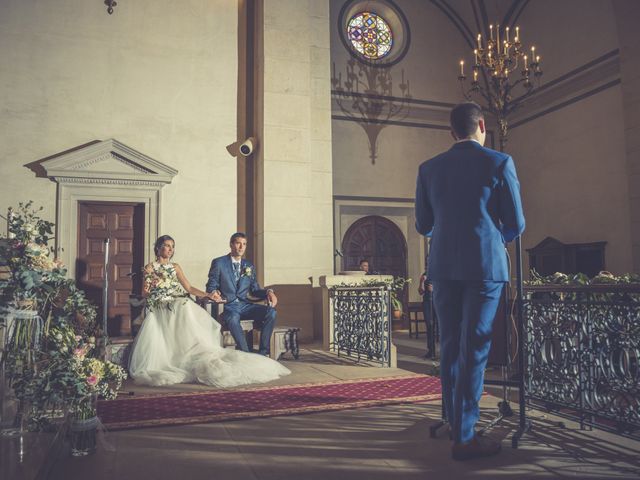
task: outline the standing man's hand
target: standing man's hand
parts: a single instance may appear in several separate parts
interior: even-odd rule
[[[424,287],[426,279],[426,277],[425,275],[421,275],[420,280],[419,278],[418,292],[420,295],[424,295],[425,291]]]
[[[272,289],[268,289],[267,292],[267,299],[270,305],[271,306],[275,308],[278,302],[278,300],[273,290]]]

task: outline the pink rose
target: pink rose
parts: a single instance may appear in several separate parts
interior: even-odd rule
[[[87,383],[91,386],[95,386],[97,383],[98,379],[96,375],[92,375],[88,377],[87,378]]]

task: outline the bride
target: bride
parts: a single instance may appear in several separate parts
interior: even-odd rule
[[[170,261],[174,254],[175,242],[169,235],[158,237],[154,247],[156,260],[145,267],[143,292],[147,299],[147,312],[133,346],[128,370],[136,383],[155,386],[179,383],[197,382],[218,387],[230,387],[247,384],[268,382],[290,373],[288,369],[276,361],[261,355],[223,348],[222,343],[221,326],[208,313],[189,298],[188,294],[208,298],[212,296],[190,285],[179,265]]]

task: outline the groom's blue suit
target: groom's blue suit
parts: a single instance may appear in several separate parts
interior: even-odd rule
[[[478,403],[483,389],[483,378],[491,342],[491,330],[503,285],[510,280],[505,245],[523,232],[525,224],[521,202],[519,184],[512,158],[508,155],[483,147],[477,142],[469,140],[456,143],[451,149],[422,164],[419,170],[416,193],[416,227],[419,233],[432,237],[428,265],[428,279],[433,283],[433,299],[440,327],[441,355],[441,378],[446,416],[452,427],[454,442],[465,443],[471,441],[479,414]]]
[[[249,296],[253,299],[267,299],[267,290],[261,288],[256,278],[255,267],[252,263],[245,259],[241,260],[239,279],[237,281],[232,264],[231,256],[227,254],[212,261],[208,276],[208,281],[206,287],[208,293],[218,290],[226,300],[223,317],[238,347],[245,352],[249,350],[245,336],[240,323],[240,319],[253,319],[261,331],[259,353],[268,354],[270,338],[276,321],[276,311],[273,307],[251,303]]]

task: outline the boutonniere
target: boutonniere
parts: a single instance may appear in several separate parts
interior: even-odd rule
[[[249,266],[245,266],[242,271],[242,276],[251,277],[252,275],[252,268]]]

